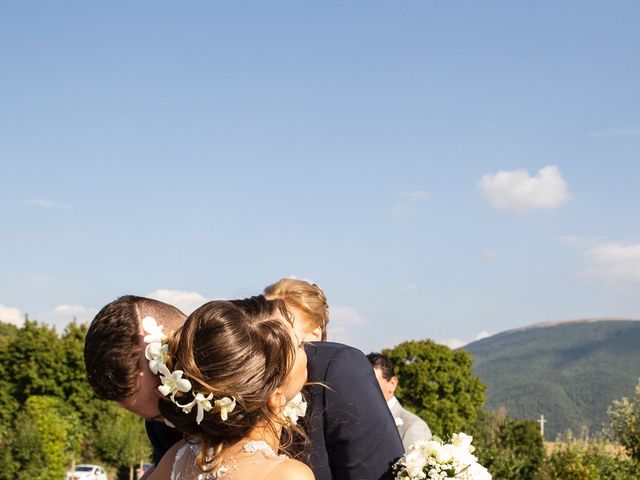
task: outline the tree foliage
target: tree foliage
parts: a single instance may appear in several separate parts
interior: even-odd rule
[[[35,322],[27,320],[25,324],[7,346],[4,370],[7,377],[11,379],[10,390],[18,402],[24,403],[29,396],[36,395],[46,395],[64,398],[64,391],[63,387],[65,380],[64,355],[61,341],[53,328],[39,325]]]
[[[396,394],[404,407],[414,412],[426,421],[434,434],[445,437],[464,429],[472,424],[484,402],[484,385],[473,375],[471,355],[462,350],[454,351],[447,347],[428,340],[403,342],[392,349],[382,351],[394,362],[399,383]]]
[[[625,397],[619,400],[614,401],[608,410],[612,428],[615,436],[625,448],[629,456],[633,458],[637,461],[640,461],[640,384],[635,387],[635,393],[634,397],[630,399]]]
[[[530,480],[534,479],[545,459],[544,443],[536,422],[528,420],[519,420],[510,418],[503,412],[481,412],[470,431],[474,438],[474,443],[476,447],[476,454],[481,464],[487,468],[493,476],[493,480],[508,480],[512,479],[525,480]]]
[[[570,441],[563,444],[559,444],[552,452],[535,480],[628,480],[640,478],[640,468],[638,463],[614,453],[608,453],[601,444]]]
[[[53,328],[28,320],[20,329],[0,323],[0,425],[0,480],[35,480],[61,479],[72,462],[98,463],[115,470],[138,462],[150,455],[150,446],[145,434],[143,420],[111,403],[96,398],[86,381],[83,353],[87,325],[70,324],[60,337]]]
[[[140,428],[141,422],[139,418],[113,404],[108,404],[99,416],[98,421],[101,428],[95,432],[92,446],[96,455],[112,466],[122,467],[138,463],[141,458],[148,458],[151,452],[145,430]]]

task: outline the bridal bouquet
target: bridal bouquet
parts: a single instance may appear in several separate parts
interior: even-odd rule
[[[472,437],[463,433],[453,434],[450,443],[446,444],[436,437],[428,441],[419,441],[409,447],[406,453],[394,466],[396,480],[442,480],[446,479],[465,480],[491,480],[491,475],[483,466],[478,463],[477,459],[473,454],[474,448],[471,444]]]

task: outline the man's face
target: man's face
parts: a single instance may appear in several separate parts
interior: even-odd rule
[[[140,372],[138,378],[138,390],[133,394],[118,402],[125,409],[148,420],[161,419],[161,414],[158,407],[159,395],[157,388],[160,384],[159,377],[150,370],[148,361],[145,356],[146,343],[144,341],[145,334],[139,319],[139,359],[138,357]],[[166,325],[163,330],[165,334],[169,334],[169,330]],[[179,324],[184,323],[184,319],[175,319]],[[159,320],[158,324],[163,324]]]
[[[384,397],[388,401],[393,398],[398,381],[396,377],[392,377],[388,380],[384,378],[381,369],[377,368],[374,368],[375,375],[382,390]]]
[[[320,326],[316,325],[313,321],[309,319],[305,312],[295,307],[287,305],[287,309],[291,315],[293,323],[293,327],[296,334],[300,340],[305,342],[318,341],[322,341],[322,330]]]
[[[294,329],[287,320],[281,318],[281,320],[286,326],[289,331],[294,349],[294,360],[289,373],[285,379],[282,385],[286,399],[291,400],[296,394],[302,390],[307,380],[307,356],[305,350],[303,341],[300,340]]]
[[[141,333],[140,338],[140,353],[139,357],[140,367],[140,372],[138,376],[138,391],[118,402],[125,409],[148,420],[152,420],[161,417],[158,405],[159,395],[157,389],[160,382],[158,376],[154,375],[151,371],[148,365],[148,361],[145,356],[145,351],[146,345],[143,340],[143,336]]]

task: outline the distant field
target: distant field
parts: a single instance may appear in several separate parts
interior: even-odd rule
[[[607,453],[614,455],[621,455],[624,459],[628,458],[624,449],[621,445],[608,443],[608,444],[599,445],[600,448]],[[567,444],[564,442],[551,442],[545,441],[545,449],[548,456],[557,448]]]

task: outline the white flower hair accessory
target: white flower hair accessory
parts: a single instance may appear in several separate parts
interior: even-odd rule
[[[300,391],[286,404],[281,413],[285,420],[286,421],[291,424],[296,424],[299,418],[305,416],[307,408],[307,404],[302,395]]]
[[[164,326],[158,324],[153,317],[147,316],[142,319],[142,327],[147,334],[144,338],[146,345],[145,356],[149,363],[149,367],[153,373],[160,376],[161,384],[158,389],[163,396],[167,397],[187,414],[191,412],[194,406],[197,406],[196,422],[199,426],[204,417],[204,413],[212,410],[219,411],[222,420],[226,421],[229,414],[235,409],[236,403],[235,397],[224,397],[211,403],[213,399],[213,393],[206,394],[193,391],[191,382],[183,376],[184,372],[180,370],[170,371],[166,364],[169,353],[167,344],[162,342],[168,338],[162,331]],[[193,400],[185,404],[179,403],[174,396],[179,392],[184,393],[192,392]],[[173,427],[172,423],[165,420],[166,423]]]

